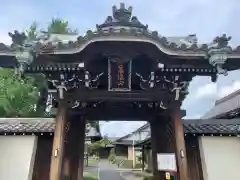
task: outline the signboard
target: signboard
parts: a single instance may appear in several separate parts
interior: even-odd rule
[[[131,89],[131,60],[123,60],[119,58],[113,58],[108,60],[108,90],[111,91],[130,91]]]
[[[157,160],[158,170],[161,171],[166,171],[175,172],[177,171],[176,162],[176,157],[174,153],[158,153],[157,156]]]

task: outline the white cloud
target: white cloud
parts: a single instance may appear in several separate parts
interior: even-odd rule
[[[207,84],[203,86],[198,88],[196,92],[196,95],[195,95],[197,99],[206,98],[208,98],[216,95],[217,91],[217,84],[213,83],[208,83],[210,84]]]
[[[195,97],[198,99],[207,99],[209,98],[214,99],[218,99],[228,95],[239,89],[240,89],[240,81],[235,81],[228,85],[220,87],[218,87],[217,83],[210,83],[198,88],[196,92]]]
[[[0,42],[6,44],[6,45],[10,45],[12,42],[11,38],[7,35],[9,34],[3,33],[0,32]]]
[[[217,94],[219,98],[221,98],[230,94],[230,93],[234,93],[233,92],[240,89],[240,81],[235,81],[237,82],[233,82],[232,85],[228,86],[221,87],[219,91],[218,90],[218,94]]]
[[[141,121],[109,121],[111,122],[106,122],[100,127],[102,135],[108,135],[110,137],[120,137],[130,133],[140,127],[144,125],[147,122]]]

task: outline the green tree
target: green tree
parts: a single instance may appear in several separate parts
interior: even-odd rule
[[[47,29],[48,33],[64,34],[75,33],[77,33],[77,29],[73,30],[70,28],[69,27],[69,22],[58,18],[54,19],[54,17],[49,25],[48,25]]]
[[[27,35],[28,39],[33,40],[35,40],[37,38],[38,32],[38,26],[36,21],[34,21],[30,26],[30,28],[25,31],[26,35]]]
[[[103,148],[110,144],[112,144],[112,142],[107,139],[103,139],[101,140],[100,140],[88,145],[87,148],[88,149],[88,153],[91,154],[95,152],[98,152],[100,148]]]
[[[0,89],[1,87],[0,94],[0,117],[21,117],[40,116],[44,116],[44,106],[38,106],[36,109],[36,105],[40,103],[39,102],[40,98],[39,93],[44,91],[47,87],[47,83],[43,77],[39,74],[25,75],[21,80],[17,78],[12,70],[6,69],[0,69],[0,83],[1,81]],[[55,33],[62,34],[77,33],[77,29],[73,29],[69,28],[69,22],[58,18],[54,19],[54,17],[47,27],[48,33]],[[39,32],[38,25],[36,21],[34,21],[29,28],[25,32],[29,40],[36,40]],[[99,121],[88,121],[88,124],[93,127],[100,133],[99,125]]]
[[[17,76],[15,74],[13,70],[5,69],[1,69],[0,74],[0,116],[3,117],[23,117],[38,116],[39,110],[38,112],[37,105],[40,96],[39,94],[39,90],[36,85],[35,80],[34,78],[30,76],[26,76],[25,78],[21,79]]]

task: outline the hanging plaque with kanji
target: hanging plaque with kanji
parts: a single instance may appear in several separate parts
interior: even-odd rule
[[[131,60],[122,59],[118,58],[109,58],[108,63],[108,90],[111,91],[130,91],[131,89]]]

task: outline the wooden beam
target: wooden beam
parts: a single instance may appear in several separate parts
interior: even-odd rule
[[[122,105],[124,106],[108,107],[110,106],[99,108],[81,109],[72,109],[70,110],[71,114],[83,114],[89,120],[104,120],[119,121],[125,119],[123,120],[130,121],[146,121],[149,117],[149,115],[162,115],[162,116],[170,114],[169,110],[165,110],[158,108],[157,109],[147,108],[129,107]],[[186,116],[185,115],[185,110],[181,110],[182,117]]]
[[[90,101],[110,101],[129,102],[160,102],[167,99],[169,100],[174,99],[175,95],[174,93],[170,93],[167,91],[161,91],[157,90],[153,91],[142,91],[144,90],[125,92],[120,92],[106,91],[108,90],[103,91],[99,90],[94,90],[82,91],[79,94],[79,90],[77,90],[72,92],[66,93],[67,99],[72,100],[78,100],[83,102]]]
[[[189,178],[186,153],[185,142],[184,137],[184,133],[183,124],[181,120],[180,105],[181,104],[177,101],[176,101],[173,107],[173,112],[171,113],[172,117],[171,117],[173,128],[174,136],[175,134],[176,148],[177,164],[178,168],[179,180],[188,180]]]
[[[65,127],[66,123],[66,108],[64,104],[63,103],[59,103],[58,111],[57,113],[56,120],[56,124],[54,133],[54,137],[53,144],[51,160],[50,173],[50,180],[57,180],[61,179],[62,165],[63,160],[64,144]]]

